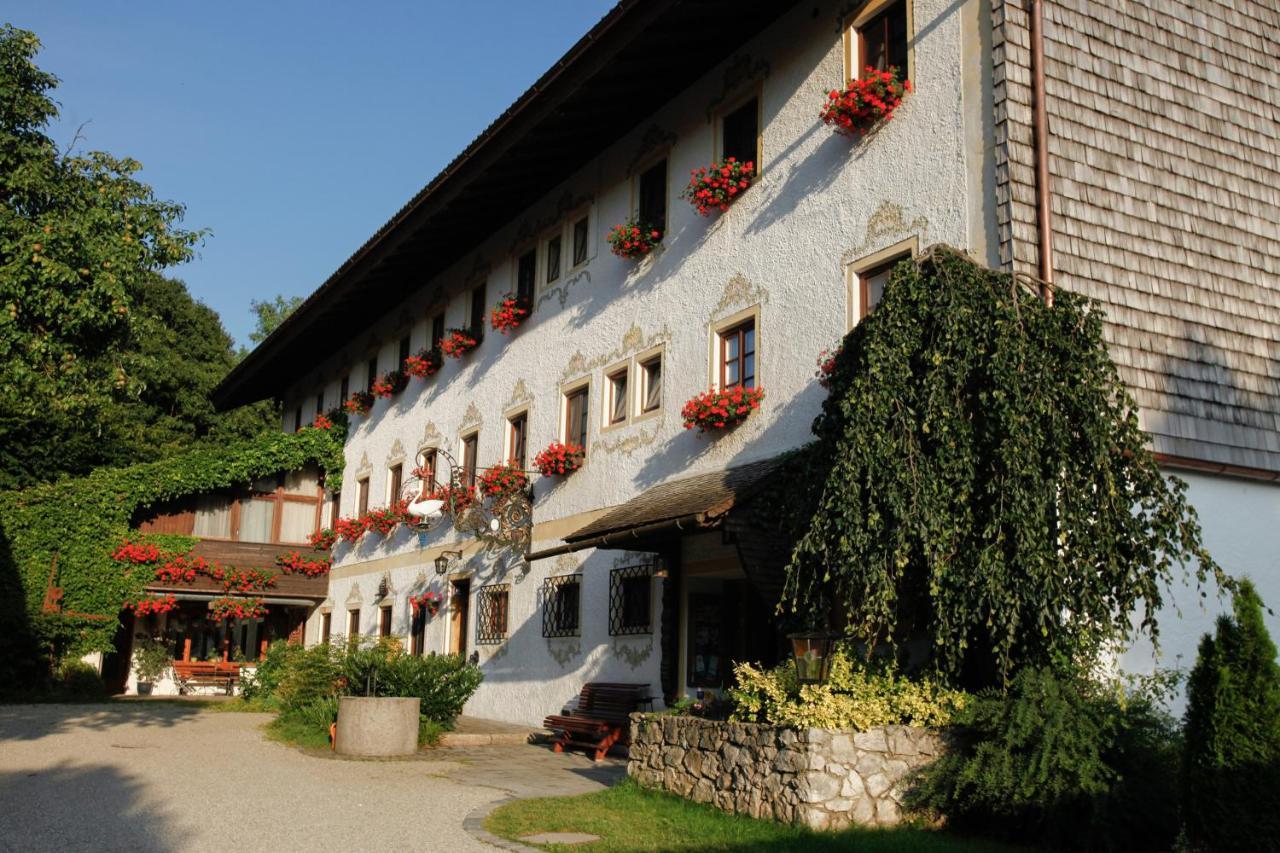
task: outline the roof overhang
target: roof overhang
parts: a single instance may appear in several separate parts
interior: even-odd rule
[[[290,316],[226,376],[211,395],[220,411],[280,394],[282,377],[298,378],[315,367],[318,341],[344,340],[353,330],[370,326],[424,283],[431,281],[664,104],[733,53],[736,48],[795,5],[795,0],[743,4],[726,0],[622,0],[526,92],[361,247]],[[708,38],[706,34],[720,30],[731,20],[733,38]]]

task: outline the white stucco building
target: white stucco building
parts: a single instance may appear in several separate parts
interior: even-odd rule
[[[814,380],[815,359],[867,311],[885,265],[938,242],[964,249],[986,264],[1044,276],[1040,248],[1051,239],[1057,284],[1102,299],[1112,320],[1108,334],[1162,460],[1189,482],[1210,546],[1229,572],[1253,576],[1266,600],[1280,604],[1280,442],[1276,441],[1280,312],[1275,301],[1277,185],[1277,130],[1263,103],[1280,92],[1275,71],[1260,71],[1262,95],[1217,86],[1217,68],[1265,54],[1267,41],[1235,37],[1249,22],[1227,3],[1218,18],[1177,2],[1048,3],[1038,69],[1026,11],[1002,0],[910,0],[745,4],[662,0],[622,3],[358,251],[222,383],[215,400],[224,408],[275,395],[284,401],[285,429],[296,429],[455,328],[483,327],[480,346],[350,420],[344,488],[328,519],[389,503],[424,450],[444,450],[473,470],[513,460],[523,468],[550,442],[585,437],[586,463],[569,477],[533,477],[532,559],[443,525],[421,537],[408,529],[336,545],[327,598],[307,622],[307,641],[352,632],[405,636],[417,651],[476,653],[486,678],[468,713],[533,724],[571,700],[586,681],[649,682],[656,698],[720,686],[732,660],[777,658],[770,549],[732,516],[734,498],[768,479],[768,460],[805,442],[824,393]],[[827,93],[857,74],[860,56],[905,65],[914,87],[890,122],[860,141],[836,134],[817,119]],[[748,379],[767,392],[762,409],[733,431],[713,437],[682,428],[681,405],[698,392]],[[758,179],[725,213],[703,218],[679,196],[690,171],[732,153],[757,162]],[[665,220],[660,248],[638,263],[611,255],[606,232],[637,214]],[[1181,617],[1165,620],[1165,656],[1188,666],[1213,614],[1187,599]],[[506,293],[532,293],[532,315],[509,336],[488,329],[488,313]],[[1201,154],[1219,146],[1201,116],[1214,115],[1254,170]],[[416,619],[408,599],[432,590],[445,600],[436,616]],[[1048,145],[1035,145],[1033,100],[1043,78]],[[1243,201],[1231,217],[1209,204],[1226,185]],[[1053,219],[1038,220],[1036,192],[1045,190]],[[734,42],[709,26],[732,15]],[[1151,656],[1135,649],[1126,661],[1150,667]],[[1177,61],[1176,50],[1195,52],[1199,65]],[[1266,31],[1275,47],[1274,1]]]

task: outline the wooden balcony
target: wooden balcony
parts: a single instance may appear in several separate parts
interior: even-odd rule
[[[296,550],[305,556],[320,555],[306,546],[211,540],[198,541],[191,554],[230,568],[259,570],[276,578],[276,585],[262,593],[261,597],[269,599],[291,599],[312,603],[321,601],[327,596],[328,576],[311,578],[301,575],[281,574],[276,563],[277,556]],[[147,590],[153,592],[191,593],[221,595],[223,591],[221,584],[206,576],[198,576],[192,583],[169,584],[158,580],[148,584]]]

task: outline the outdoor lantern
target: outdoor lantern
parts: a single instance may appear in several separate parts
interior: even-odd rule
[[[836,636],[826,633],[798,633],[789,635],[788,639],[791,641],[798,682],[802,684],[818,684],[827,682]]]
[[[437,574],[442,575],[447,574],[451,560],[456,559],[460,559],[462,555],[460,551],[443,551],[440,555],[436,557],[434,563]]]

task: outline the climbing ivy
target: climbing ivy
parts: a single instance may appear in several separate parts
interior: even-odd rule
[[[799,538],[787,570],[784,604],[815,623],[836,612],[850,634],[870,644],[906,649],[908,640],[928,638],[932,668],[967,685],[1004,683],[1020,665],[1091,656],[1103,644],[1143,633],[1157,639],[1156,613],[1175,568],[1194,564],[1198,581],[1222,574],[1201,545],[1201,530],[1182,481],[1161,474],[1104,342],[1102,312],[1094,302],[1062,291],[1050,309],[1010,275],[989,271],[952,250],[934,250],[921,260],[898,265],[876,310],[847,336],[830,375],[830,394],[813,426],[817,440],[788,477],[797,492],[790,503]]]
[[[0,667],[31,663],[32,650],[55,641],[72,653],[109,650],[118,625],[118,615],[123,601],[140,594],[148,573],[128,572],[128,564],[112,559],[112,552],[126,536],[137,510],[185,496],[228,487],[249,485],[254,479],[316,463],[326,472],[326,486],[340,489],[346,419],[340,416],[333,429],[305,428],[294,434],[271,432],[237,444],[202,447],[164,460],[125,467],[98,469],[85,477],[0,494]],[[56,554],[58,586],[63,590],[63,616],[54,616],[40,612]]]

